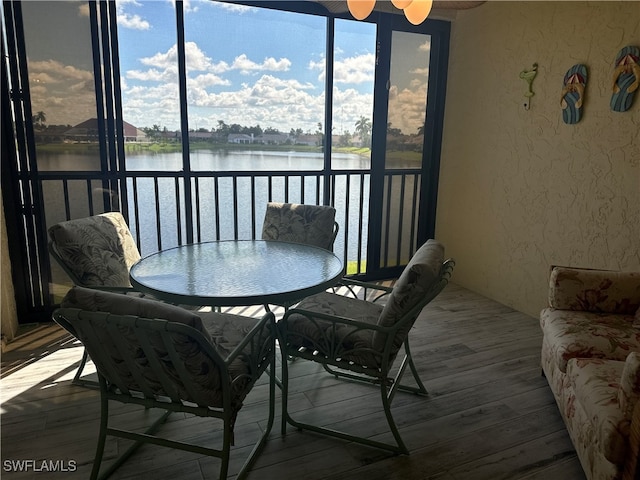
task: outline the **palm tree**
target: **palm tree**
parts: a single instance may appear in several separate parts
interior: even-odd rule
[[[46,122],[46,114],[42,111],[38,111],[32,118],[32,120],[33,124],[41,128],[44,127],[44,123]]]
[[[370,146],[370,137],[372,126],[371,122],[367,117],[361,116],[359,120],[355,124],[355,131],[358,133],[362,140],[364,145]]]

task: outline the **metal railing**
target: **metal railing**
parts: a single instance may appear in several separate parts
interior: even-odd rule
[[[336,219],[340,227],[333,251],[343,260],[348,275],[365,275],[367,271],[367,252],[371,245],[380,245],[380,268],[404,265],[416,249],[416,231],[421,174],[419,170],[396,170],[385,173],[384,191],[374,193],[383,196],[382,231],[373,233],[379,241],[369,242],[369,226],[370,172],[363,170],[338,170],[328,173],[322,171],[196,172],[170,172],[127,171],[118,173],[119,182],[110,182],[119,189],[104,189],[105,180],[98,172],[48,172],[41,175],[47,226],[69,219],[98,214],[105,210],[104,205],[129,206],[125,214],[128,218],[129,226],[143,256],[159,250],[187,243],[187,231],[191,227],[193,240],[197,242],[233,239],[253,239],[261,237],[263,217],[268,200],[295,203],[329,204],[336,208]],[[189,180],[191,198],[185,198],[185,184]],[[329,184],[330,199],[324,198],[326,180]],[[54,283],[64,282],[64,278],[53,278]],[[192,219],[187,218],[187,211],[192,211]]]

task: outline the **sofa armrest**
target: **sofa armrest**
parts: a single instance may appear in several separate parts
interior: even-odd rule
[[[634,315],[640,306],[640,272],[624,272],[605,270],[596,270],[567,267],[553,266],[550,273],[548,297],[550,307],[557,309],[629,315]]]
[[[626,359],[622,374],[618,391],[618,403],[626,421],[631,421],[634,409],[639,402],[640,396],[640,352],[630,352]]]
[[[629,452],[627,460],[625,463],[622,478],[622,480],[637,480],[640,476],[640,402],[638,402],[634,409],[629,436]]]

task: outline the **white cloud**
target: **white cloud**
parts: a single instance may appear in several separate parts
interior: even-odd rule
[[[404,134],[416,134],[419,128],[424,125],[425,117],[426,95],[426,86],[423,82],[419,82],[414,86],[400,90],[394,84],[389,91],[389,107],[388,122],[395,128],[399,128]]]
[[[210,73],[206,73],[208,74],[198,75],[191,81],[194,86],[202,87],[203,88],[209,86],[221,85],[226,86],[230,85],[230,81],[223,79],[217,75]]]
[[[258,11],[258,8],[242,5],[214,1],[212,2],[207,2],[211,5],[216,6],[229,11],[241,14]]]
[[[291,66],[291,61],[285,58],[278,60],[272,57],[265,58],[263,62],[259,64],[249,59],[244,53],[235,58],[230,68],[233,69],[238,70],[243,74],[248,74],[252,72],[265,71],[288,71]]]
[[[130,5],[137,7],[142,5],[134,0],[119,0],[116,5],[117,11],[117,22],[120,27],[138,30],[148,30],[152,27],[149,22],[138,15],[127,12],[124,10]]]
[[[96,118],[96,107],[94,83],[92,71],[85,70],[53,60],[45,61],[29,61],[28,65],[32,106],[34,111],[44,111],[47,117],[47,123],[51,125],[67,124],[75,125],[89,118]]]
[[[70,65],[65,65],[58,61],[54,60],[46,60],[44,61],[29,61],[28,68],[32,81],[54,83],[63,83],[72,80],[93,81],[93,72],[86,70],[82,70]]]
[[[160,82],[164,81],[177,82],[177,67],[173,67],[162,70],[153,68],[145,71],[137,70],[131,70],[126,73],[127,78],[134,80]]]
[[[122,27],[127,28],[138,30],[147,30],[151,28],[149,22],[143,19],[139,15],[119,14],[118,13],[117,18],[118,25]]]
[[[374,78],[375,62],[375,56],[369,53],[334,61],[334,83],[351,84],[360,84],[368,82],[373,82]],[[320,71],[318,79],[322,81],[325,77],[325,60],[318,61],[309,61],[309,69],[316,70]]]

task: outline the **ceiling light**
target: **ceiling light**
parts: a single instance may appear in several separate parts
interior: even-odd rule
[[[414,0],[404,9],[404,13],[408,21],[414,25],[418,25],[426,19],[430,12],[433,4],[433,0]]]
[[[418,25],[424,21],[428,16],[432,8],[433,0],[391,0],[391,3],[397,8],[403,10],[408,21],[414,25]],[[347,6],[352,16],[358,20],[362,20],[368,17],[375,7],[376,0],[347,0]]]
[[[369,16],[375,6],[376,0],[347,0],[347,4],[350,12],[354,18],[358,20],[362,20]]]

